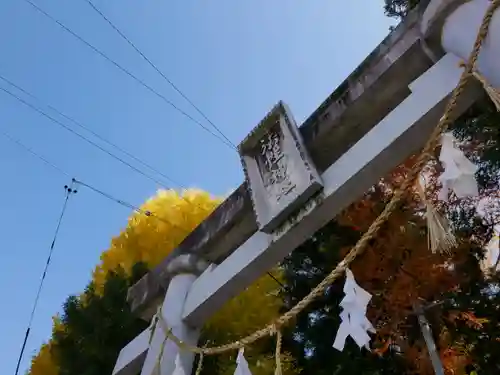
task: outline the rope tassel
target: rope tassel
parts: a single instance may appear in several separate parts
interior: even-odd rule
[[[198,365],[196,370],[195,375],[200,375],[203,368],[204,353],[200,353],[199,358]]]
[[[427,222],[428,245],[433,253],[440,252],[448,253],[452,249],[457,246],[457,242],[453,233],[450,229],[448,221],[441,215],[430,201],[426,199],[425,189],[426,185],[424,176],[420,176],[417,186],[417,190],[422,201],[425,204],[426,210],[425,214]]]
[[[271,333],[276,335],[276,347],[275,356],[276,364],[275,375],[282,375],[281,356],[282,339],[282,335],[281,331],[274,326],[273,327],[272,332],[274,333]]]

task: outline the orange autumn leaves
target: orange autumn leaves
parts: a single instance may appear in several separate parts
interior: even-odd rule
[[[417,194],[410,193],[398,210],[393,213],[363,254],[360,260],[353,263],[351,269],[360,285],[371,293],[373,297],[367,314],[370,321],[376,326],[377,334],[374,354],[383,355],[389,350],[390,345],[397,345],[418,374],[433,374],[428,358],[427,350],[421,341],[411,345],[404,338],[408,329],[408,322],[413,313],[414,304],[419,301],[432,301],[454,288],[460,283],[465,281],[467,276],[454,271],[456,267],[467,259],[468,243],[462,243],[453,253],[451,257],[432,253],[428,246],[426,231],[426,220]],[[375,186],[360,200],[353,204],[338,217],[339,222],[362,232],[366,231],[381,212],[394,191],[402,182],[408,169],[407,166],[412,164],[411,158],[406,164],[395,169],[391,175]],[[459,360],[443,352],[447,365]],[[340,255],[344,256],[351,248],[345,248]],[[446,348],[453,348],[442,341]],[[463,357],[459,362],[464,363]]]

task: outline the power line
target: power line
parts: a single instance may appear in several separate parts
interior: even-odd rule
[[[161,181],[145,173],[136,167],[125,160],[107,150],[98,144],[79,133],[74,130],[65,124],[49,115],[47,113],[21,98],[10,91],[0,86],[0,90],[4,92],[28,107],[70,132],[86,142],[97,148],[109,156],[130,168],[136,172],[156,183],[163,187],[169,187]]]
[[[16,368],[15,375],[18,375],[19,369],[24,353],[27,342],[30,334],[31,328],[42,290],[47,273],[52,257],[56,242],[59,232],[63,218],[65,214],[70,195],[77,192],[72,189],[72,183],[69,187],[65,186],[66,191],[65,198],[62,210],[58,220],[56,228],[50,248],[42,276],[40,280],[39,285],[35,299],[28,323],[27,328],[21,349]]]
[[[65,129],[69,131],[120,162],[157,184],[166,189],[171,189],[168,185],[163,182],[148,175],[134,166],[88,139],[84,136],[75,131],[66,125],[60,122],[48,115],[40,109],[22,99],[11,92],[1,87],[0,90],[2,90],[33,110],[41,114]],[[44,104],[49,108],[81,128],[89,132],[102,141],[108,144],[154,172],[155,172],[176,185],[183,189],[187,188],[167,175],[163,173],[144,161],[143,161],[124,149],[103,137],[88,127],[54,107],[48,104]],[[1,75],[0,78],[6,82],[34,99],[43,103],[39,98],[25,89]],[[30,148],[23,145],[5,133],[2,133],[7,137],[24,148],[29,152],[34,153]],[[183,196],[179,195],[186,202],[199,208],[200,207]],[[44,158],[35,154],[37,156],[44,160]],[[59,168],[53,165],[52,166],[59,170]],[[45,160],[46,163],[51,164],[51,163]]]
[[[56,23],[64,30],[69,33],[81,42],[90,48],[95,52],[118,68],[137,82],[161,99],[170,106],[206,131],[229,147],[235,149],[234,145],[212,131],[207,127],[186,112],[181,109],[163,95],[118,63],[96,47],[84,39],[79,35],[70,29],[61,22],[52,16],[44,10],[35,4],[30,0],[24,0],[39,12],[49,19]]]
[[[73,178],[74,183],[87,188],[100,195],[112,201],[143,215],[154,218],[165,223],[183,231],[186,229],[172,222],[162,218],[158,216],[152,212],[148,210],[144,210],[132,204],[120,199],[116,198],[108,193],[105,192],[91,185]]]
[[[236,147],[226,135],[209,119],[207,115],[184,94],[160,69],[138,48],[117,26],[100,10],[95,6],[91,0],[85,0],[95,12],[101,16],[133,49],[159,74],[160,74],[166,82],[179,94],[216,130],[220,134],[234,147]]]
[[[284,290],[287,291],[288,289],[284,284],[275,277],[272,273],[268,271],[267,274],[270,277]]]
[[[7,138],[9,140],[17,145],[34,156],[38,158],[46,164],[59,172],[67,177],[72,178],[72,176],[68,173],[62,169],[45,158],[41,155],[37,153],[32,149],[22,143],[18,140],[12,137],[7,133],[2,130],[0,130],[0,134]]]
[[[42,161],[65,176],[72,178],[72,182],[81,186],[83,186],[106,198],[132,210],[145,216],[152,217],[167,224],[182,230],[186,229],[166,219],[160,217],[148,210],[144,210],[132,204],[120,199],[116,198],[110,194],[103,191],[89,184],[71,177],[71,175],[33,150],[18,140],[12,137],[4,131],[0,131],[0,135],[2,135],[17,145]],[[202,208],[189,200],[188,200],[179,193],[179,197],[188,203],[197,207],[198,208]]]
[[[180,187],[184,187],[170,177],[144,161],[135,156],[126,150],[122,148],[116,144],[108,140],[97,133],[87,126],[73,118],[65,114],[60,110],[53,106],[49,104],[45,103],[47,107],[74,124],[79,127],[87,131],[93,135],[100,140],[106,143],[129,157],[147,168],[161,176],[167,180]],[[43,103],[39,98],[27,90],[10,80],[0,74],[0,79],[1,79],[10,85],[16,88],[27,95],[36,100]]]
[[[78,180],[74,178],[68,173],[53,163],[49,161],[44,157],[33,150],[32,149],[3,131],[0,131],[0,135],[2,135],[23,149],[39,159],[47,165],[51,167],[59,172],[64,175],[71,178],[73,183],[86,187],[91,190],[113,201],[134,211],[145,215],[146,216],[155,218],[167,224],[182,230],[186,230],[185,229],[176,224],[172,222],[162,218],[147,210],[144,210],[125,201],[118,199],[107,193],[101,190],[96,188],[89,184]],[[179,194],[179,197],[184,200],[188,203],[197,207],[202,208],[187,199]]]

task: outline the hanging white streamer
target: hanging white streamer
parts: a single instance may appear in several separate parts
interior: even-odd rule
[[[444,168],[444,171],[439,178],[442,186],[439,196],[439,200],[448,201],[448,195],[450,189],[458,196],[456,197],[461,198],[478,195],[478,187],[475,175],[477,168],[473,163],[469,161],[461,150],[456,147],[456,140],[451,133],[446,133],[442,135],[442,146],[439,158]]]
[[[481,269],[486,276],[490,276],[494,272],[500,271],[500,224],[493,224],[498,222],[500,217],[499,213],[500,209],[500,199],[491,196],[481,199],[476,206],[477,214],[483,219],[483,223],[488,226],[493,225],[493,234],[491,239],[485,248],[484,258],[480,262]]]
[[[340,305],[343,310],[340,316],[342,321],[339,327],[333,347],[340,351],[343,351],[347,337],[351,336],[360,348],[366,347],[370,351],[369,344],[371,339],[367,332],[376,333],[375,329],[368,320],[366,316],[367,307],[372,295],[363,289],[357,284],[351,271],[346,268],[346,279],[344,289],[345,296]]]
[[[485,274],[489,274],[491,272],[495,272],[499,270],[500,264],[499,265],[500,257],[500,225],[496,225],[494,228],[494,232],[492,237],[490,241],[487,245],[485,250],[485,257],[481,261],[481,268]]]
[[[172,374],[173,375],[185,375],[185,371],[180,357],[180,353],[179,352],[176,356],[175,363],[175,368]]]
[[[241,348],[238,353],[238,355],[236,360],[237,366],[234,375],[252,375],[247,361],[246,360],[244,356],[244,350],[245,349]]]

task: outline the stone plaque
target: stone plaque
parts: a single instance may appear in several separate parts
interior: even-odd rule
[[[261,231],[271,234],[294,211],[299,209],[308,199],[322,188],[322,182],[303,144],[300,132],[287,106],[280,101],[262,121],[239,146],[239,150],[245,174],[250,190],[257,222]]]

